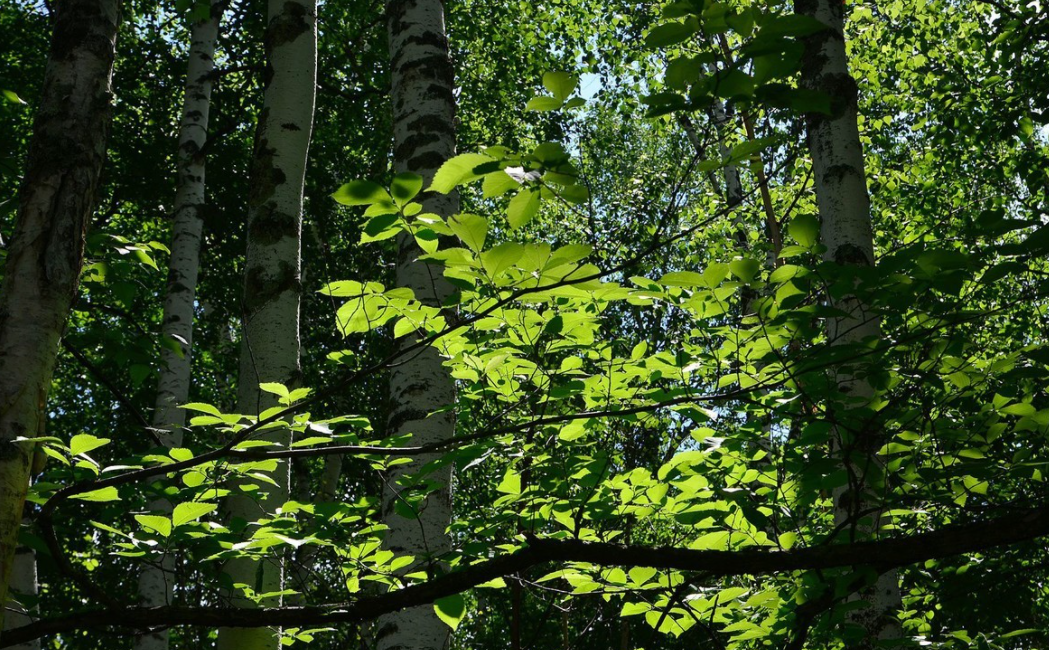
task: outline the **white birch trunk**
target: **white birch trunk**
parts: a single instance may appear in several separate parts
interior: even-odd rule
[[[214,65],[214,53],[222,15],[227,5],[227,0],[213,0],[209,17],[191,25],[187,70],[178,141],[177,164],[177,186],[174,205],[171,252],[167,290],[163,309],[162,336],[172,340],[180,347],[181,355],[166,346],[162,349],[161,370],[152,424],[159,439],[168,448],[181,446],[186,412],[178,406],[187,402],[189,393],[196,290],[203,222],[202,209],[205,203],[205,162],[203,151],[207,138]],[[152,607],[171,604],[173,592],[173,559],[165,556],[159,566],[145,565],[139,575],[138,590],[140,605]],[[167,650],[169,633],[165,629],[137,637],[135,645],[136,650]],[[152,501],[149,509],[162,513],[170,512],[172,506],[165,498]]]
[[[455,153],[454,73],[449,54],[442,0],[390,0],[386,3],[391,69],[395,165],[398,171],[421,174],[428,184],[438,167]],[[453,436],[455,423],[452,412],[430,415],[437,409],[450,405],[454,399],[454,384],[436,350],[429,348],[391,370],[390,383],[391,412],[387,430],[390,435],[413,434],[412,444],[426,444]],[[399,480],[437,456],[420,457],[389,472],[382,500],[384,523],[389,527],[385,539],[386,547],[399,554],[408,554],[418,558],[414,570],[430,565],[451,547],[446,530],[451,518],[451,469],[442,469],[426,478],[440,486],[425,499],[412,518],[400,515],[394,507],[401,498]],[[448,646],[449,630],[428,605],[383,616],[376,621],[376,650],[441,650]],[[411,236],[398,239],[396,286],[411,288],[419,301],[439,307],[452,292],[439,268],[416,261],[420,252]],[[424,196],[424,211],[447,217],[458,211],[458,194]]]
[[[317,53],[316,0],[269,0],[265,42],[267,62],[264,102],[256,133],[251,172],[243,313],[243,332],[239,375],[238,412],[255,415],[277,404],[276,397],[259,389],[260,382],[276,382],[292,388],[301,383],[299,321],[301,290],[301,249],[303,184],[314,115]],[[262,501],[235,493],[224,505],[229,519],[251,521],[272,512],[287,500],[291,466],[282,460],[271,475],[278,485],[262,484]],[[283,562],[277,558],[260,563],[240,558],[227,563],[223,570],[236,583],[245,583],[260,593],[281,591],[284,580]],[[270,629],[225,628],[219,629],[219,650],[277,650],[280,631]],[[291,441],[288,431],[273,431],[261,437],[286,447]],[[234,596],[233,604],[244,607],[255,606],[250,600]],[[263,606],[279,606],[279,598],[264,600]]]
[[[827,248],[825,259],[844,265],[873,267],[875,258],[869,197],[865,177],[864,158],[857,125],[857,86],[848,69],[843,28],[843,6],[840,0],[794,0],[797,13],[814,17],[829,29],[807,38],[802,73],[802,86],[831,96],[832,116],[814,113],[807,116],[809,141],[821,227],[821,241]],[[841,429],[835,431],[836,446],[849,470],[850,485],[835,492],[835,515],[839,522],[853,520],[852,535],[861,538],[876,535],[880,513],[858,516],[877,502],[871,493],[870,479],[882,472],[882,460],[876,455],[883,443],[877,431],[864,430],[847,432]],[[874,587],[859,595],[871,606],[851,613],[849,620],[865,629],[865,640],[855,648],[891,647],[877,642],[903,637],[897,614],[901,606],[898,573],[894,570],[881,575]],[[849,318],[832,319],[827,330],[831,345],[849,345],[880,336],[880,322],[855,295],[836,300],[834,306],[848,313]],[[838,386],[851,402],[846,408],[862,408],[873,396],[874,390],[867,381],[842,370],[837,375]]]
[[[736,208],[743,202],[743,190],[738,168],[734,163],[723,168],[723,174],[725,185],[725,198],[728,208]],[[727,131],[729,127],[729,117],[723,102],[719,99],[715,98],[711,111],[712,118],[719,137],[719,147],[720,153],[723,158],[728,156],[731,150],[727,143]],[[745,229],[739,214],[734,221],[743,234],[744,240],[740,243],[746,246]]]
[[[10,593],[13,598],[18,600],[20,604],[16,606],[10,599],[7,604],[9,608],[5,620],[6,629],[11,629],[26,625],[33,621],[36,608],[31,606],[27,608],[26,603],[28,599],[34,599],[38,596],[39,590],[37,571],[36,554],[33,549],[22,546],[17,549],[10,582]],[[40,650],[40,639],[12,646],[10,650]]]
[[[118,0],[65,0],[56,7],[49,56],[19,199],[16,229],[9,246],[0,293],[0,605],[6,602],[35,446],[15,439],[39,436],[44,430],[46,403],[61,336],[77,286],[83,259],[85,233],[95,205],[98,180],[105,157],[107,132],[110,119],[111,81],[120,5]]]

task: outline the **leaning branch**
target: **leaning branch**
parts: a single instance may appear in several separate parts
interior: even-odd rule
[[[87,611],[43,620],[5,632],[0,647],[9,647],[54,634],[105,628],[122,628],[135,631],[158,627],[184,626],[215,627],[326,626],[358,623],[391,612],[422,605],[467,590],[491,580],[544,564],[578,562],[601,566],[642,567],[703,573],[715,577],[776,574],[785,572],[869,566],[880,572],[921,562],[992,549],[1049,535],[1049,506],[1029,509],[983,522],[949,526],[936,531],[888,540],[819,546],[787,551],[746,550],[734,551],[706,551],[667,547],[646,547],[528,537],[527,545],[517,552],[460,569],[421,584],[343,604],[321,607],[292,607],[253,609],[198,607],[112,608]]]

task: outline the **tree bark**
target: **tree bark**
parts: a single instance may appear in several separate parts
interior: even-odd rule
[[[449,52],[441,0],[389,0],[386,5],[391,71],[395,166],[398,171],[420,174],[428,184],[441,164],[455,153],[455,124],[454,73]],[[413,444],[424,444],[451,438],[456,422],[452,411],[434,412],[454,402],[454,384],[435,348],[428,348],[391,370],[389,387],[392,406],[387,430],[390,435],[413,434]],[[439,453],[417,458],[410,464],[400,465],[388,473],[382,503],[384,522],[389,528],[384,541],[388,549],[418,558],[413,571],[431,564],[451,547],[446,531],[451,515],[451,470],[448,466],[433,472],[425,478],[436,485],[410,518],[396,511],[399,501],[404,508],[401,479],[438,457]],[[448,645],[449,630],[428,605],[387,614],[377,620],[376,644],[377,650],[441,650]],[[420,251],[411,236],[402,236],[398,241],[396,286],[410,288],[422,303],[441,307],[453,291],[438,268],[418,261]],[[446,218],[458,211],[458,194],[423,196],[423,210]]]
[[[826,246],[825,259],[847,267],[872,267],[875,261],[870,201],[866,183],[864,159],[858,128],[858,88],[848,69],[844,32],[844,6],[838,0],[795,0],[796,12],[820,20],[828,29],[806,38],[801,79],[802,87],[830,96],[831,114],[811,113],[807,115],[808,142],[812,160],[818,208],[821,221],[821,242]],[[872,489],[883,471],[883,462],[877,453],[883,443],[880,433],[855,415],[867,408],[875,392],[869,382],[848,368],[841,368],[834,378],[843,396],[837,409],[851,424],[834,428],[835,445],[848,469],[849,485],[834,492],[836,520],[849,523],[852,537],[869,538],[877,535],[880,513],[863,514],[878,504]],[[897,571],[882,573],[875,585],[859,596],[870,606],[850,613],[849,621],[864,628],[864,640],[856,648],[890,647],[879,642],[903,637],[897,614],[902,605]],[[834,301],[834,306],[850,315],[829,321],[828,336],[831,345],[852,345],[881,336],[879,320],[857,296],[847,295]]]
[[[83,258],[86,231],[95,204],[99,178],[105,157],[112,94],[111,81],[120,8],[119,0],[64,0],[55,7],[52,38],[44,82],[20,194],[16,228],[9,247],[0,294],[0,604],[6,601],[35,446],[17,439],[37,437],[44,431],[45,408],[60,339],[78,284]]]
[[[9,630],[29,624],[35,617],[36,607],[31,605],[27,606],[27,599],[34,599],[38,596],[39,590],[37,571],[36,554],[34,550],[28,547],[20,546],[16,552],[10,583],[10,592],[13,597],[19,600],[20,606],[15,606],[13,602],[9,600],[7,604],[8,610],[5,625]],[[13,646],[13,650],[40,650],[40,642],[38,638]]]
[[[161,335],[178,347],[179,353],[166,346],[162,349],[162,365],[152,422],[156,434],[166,448],[181,446],[186,412],[178,406],[187,402],[190,388],[192,346],[197,282],[205,200],[205,166],[204,149],[207,137],[214,66],[214,54],[221,20],[228,0],[212,0],[208,18],[196,22],[191,26],[187,71],[178,140],[177,165],[177,186],[174,205],[171,252],[167,290],[164,304]],[[139,601],[144,606],[171,605],[173,590],[173,559],[165,555],[159,566],[145,565],[139,576],[138,589]],[[167,650],[169,631],[163,629],[137,637],[136,650]],[[162,513],[171,512],[171,503],[161,498],[151,502],[150,509]]]
[[[259,389],[259,383],[274,382],[293,388],[301,383],[299,319],[301,292],[301,243],[304,176],[314,117],[317,55],[317,0],[269,0],[265,45],[267,60],[264,102],[257,126],[251,171],[243,313],[243,324],[238,395],[238,412],[255,415],[277,404],[276,396]],[[281,459],[271,476],[278,485],[261,484],[261,500],[235,492],[224,504],[230,522],[255,520],[272,513],[287,500],[291,472],[288,462]],[[260,594],[281,591],[284,580],[283,561],[275,557],[260,563],[247,557],[228,561],[223,570],[235,584],[244,583]],[[280,635],[270,628],[246,629],[220,628],[218,640],[219,650],[277,649]],[[271,430],[260,438],[284,447],[291,443],[289,431]],[[254,608],[255,604],[235,591],[232,600],[236,606]],[[278,605],[280,599],[272,598],[261,603],[262,607]]]

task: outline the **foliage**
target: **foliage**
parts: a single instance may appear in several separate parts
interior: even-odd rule
[[[61,629],[63,648],[112,647],[96,626],[166,625],[128,609],[136,566],[176,557],[177,604],[201,613],[173,638],[177,647],[208,647],[207,615],[236,592],[261,601],[252,584],[223,584],[218,567],[230,557],[282,558],[306,578],[289,583],[285,599],[308,608],[265,613],[265,624],[284,625],[284,643],[334,647],[369,638],[367,623],[384,603],[432,604],[460,647],[606,645],[624,647],[851,647],[859,640],[847,617],[854,595],[885,569],[901,568],[905,645],[957,648],[1036,648],[1046,641],[1044,454],[1049,427],[1046,259],[1049,255],[1044,8],[931,0],[852,5],[848,30],[852,71],[860,85],[860,110],[878,251],[877,266],[863,270],[822,260],[803,114],[834,109],[827,97],[796,87],[805,38],[821,29],[780,3],[682,0],[663,6],[658,20],[637,5],[604,6],[613,17],[589,29],[590,3],[453,2],[448,12],[462,80],[460,150],[429,183],[390,171],[383,40],[378,7],[349,1],[324,4],[318,125],[307,181],[305,389],[263,384],[281,403],[256,417],[231,412],[245,172],[259,53],[254,5],[244,3],[223,42],[209,216],[190,430],[184,448],[155,448],[141,418],[155,381],[164,224],[176,106],[156,98],[177,95],[185,28],[164,13],[140,8],[122,37],[109,182],[52,396],[50,436],[36,441],[52,461],[31,489],[35,520],[23,538],[40,552],[44,617],[101,605],[96,623]],[[384,372],[426,345],[437,348],[457,386],[455,437],[424,449],[385,433]],[[455,467],[454,551],[407,575],[415,559],[385,549],[378,501],[385,469],[434,450],[442,456],[403,480],[398,512],[410,518],[435,486],[428,476],[438,465]],[[422,304],[406,288],[390,288],[391,244],[408,235],[457,290],[443,310]],[[29,41],[3,85],[31,104],[44,53],[42,9],[20,4],[17,18],[0,17],[3,34]],[[257,496],[279,458],[295,459],[294,496],[254,521],[222,520],[218,501],[235,489]],[[881,323],[881,337],[845,345],[828,340],[826,322],[844,316],[831,302],[855,295]],[[859,482],[879,508],[835,521],[832,495]],[[0,112],[15,157],[24,155],[28,110],[11,101]],[[447,220],[422,211],[421,196],[460,191],[465,209]],[[327,456],[345,459],[334,496],[314,498]],[[884,464],[865,462],[848,441],[878,431]],[[835,378],[842,373],[867,380],[876,392],[873,401],[856,400]],[[723,174],[739,171],[747,198],[737,207],[723,196]],[[294,432],[288,449],[257,438],[275,427]],[[159,494],[176,504],[169,514],[146,507]],[[0,185],[9,196],[17,181],[5,164]],[[727,129],[715,124],[717,105],[731,116]],[[878,514],[883,520],[871,540],[863,532]],[[773,225],[787,234],[781,248],[772,241]],[[0,207],[4,232],[14,218]]]

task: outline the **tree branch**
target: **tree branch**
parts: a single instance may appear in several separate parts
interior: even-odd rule
[[[1018,543],[1049,535],[1049,505],[977,523],[948,526],[936,531],[888,540],[812,547],[787,551],[752,549],[736,551],[706,551],[667,547],[645,547],[528,537],[527,546],[515,553],[482,562],[417,585],[344,604],[319,607],[296,607],[252,609],[205,607],[135,607],[92,610],[43,620],[4,632],[0,647],[9,647],[51,634],[111,627],[139,630],[160,626],[192,626],[215,627],[322,626],[363,622],[391,612],[431,603],[437,599],[459,593],[496,578],[507,576],[541,564],[579,562],[602,566],[649,567],[666,570],[700,571],[713,576],[764,575],[803,570],[825,570],[868,565],[882,572],[902,566]]]

